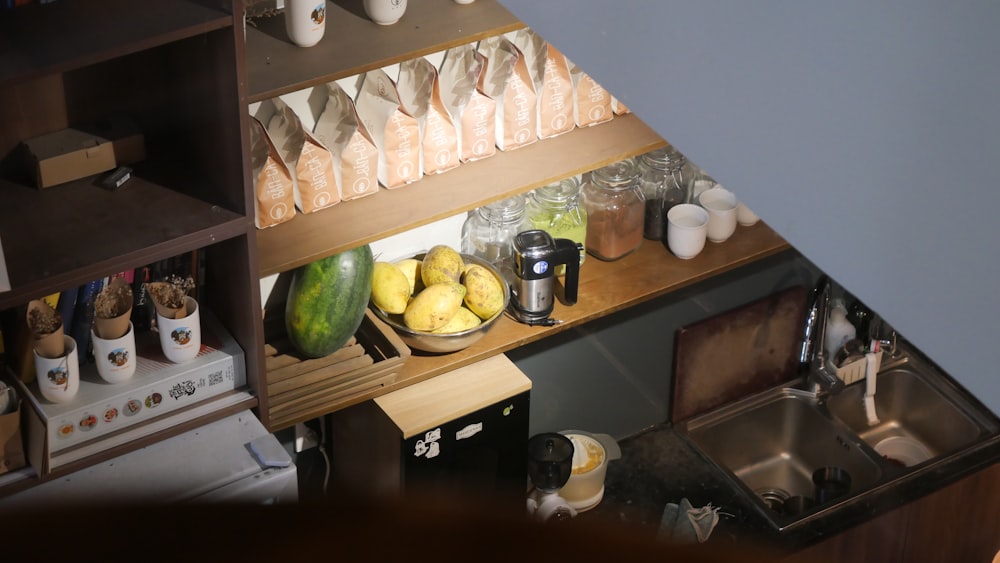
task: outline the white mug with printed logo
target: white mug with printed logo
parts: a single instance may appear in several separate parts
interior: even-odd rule
[[[326,0],[285,0],[285,15],[286,31],[292,42],[301,47],[310,47],[317,44],[324,37],[326,18]]]
[[[363,5],[365,12],[372,21],[380,25],[392,25],[399,21],[405,12],[407,7],[407,0],[364,0]]]
[[[181,363],[195,358],[199,353],[201,346],[200,312],[197,301],[192,297],[186,296],[186,304],[187,316],[177,319],[164,317],[157,312],[156,318],[160,344],[163,352],[167,359],[175,363]]]
[[[126,381],[132,377],[135,372],[136,364],[136,350],[133,325],[130,321],[126,334],[118,338],[112,339],[105,339],[98,336],[96,332],[92,331],[92,343],[96,366],[100,377],[109,383],[118,383]]]

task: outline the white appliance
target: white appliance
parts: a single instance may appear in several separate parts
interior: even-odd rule
[[[247,410],[206,425],[0,499],[0,513],[21,507],[88,505],[112,503],[252,503],[256,504],[295,503],[298,499],[297,471],[290,456],[277,439],[267,431],[251,411]]]

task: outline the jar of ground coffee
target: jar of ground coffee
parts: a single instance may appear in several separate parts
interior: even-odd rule
[[[654,150],[641,155],[637,158],[640,185],[645,199],[644,237],[653,240],[661,240],[665,237],[667,220],[665,215],[674,205],[690,202],[690,180],[686,176],[684,170],[687,159],[678,151],[670,146]]]
[[[618,260],[636,250],[642,242],[643,234],[645,201],[638,180],[638,170],[631,159],[616,162],[593,171],[581,191],[582,202],[588,216],[586,243],[586,251],[597,258],[606,261]]]

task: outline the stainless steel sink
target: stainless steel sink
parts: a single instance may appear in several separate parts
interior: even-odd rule
[[[882,475],[879,463],[858,445],[857,438],[827,417],[817,408],[815,396],[795,389],[779,388],[689,421],[687,428],[688,436],[712,461],[729,471],[772,517],[786,516],[783,502],[790,497],[813,497],[814,487],[812,476],[815,471],[827,467],[840,467],[851,475],[851,492],[871,488]]]
[[[842,508],[925,475],[936,482],[951,468],[962,465],[961,457],[999,439],[1000,420],[958,386],[944,373],[912,351],[884,363],[877,382],[876,407],[879,423],[869,426],[863,404],[864,382],[852,384],[834,394],[817,396],[803,378],[753,395],[694,417],[676,428],[717,467],[729,477],[735,488],[780,531],[831,514]],[[813,471],[826,467],[840,467],[851,475],[851,488],[845,495],[817,504],[797,507],[791,514],[784,500],[793,497],[814,497]],[[886,445],[914,447],[919,455],[913,459],[881,453]]]
[[[883,456],[904,466],[913,466],[933,459],[971,444],[981,437],[984,429],[966,413],[974,410],[946,386],[937,386],[926,376],[908,366],[881,372],[877,377],[875,406],[879,423],[869,426],[863,403],[864,385],[852,385],[827,399],[826,406],[832,416],[842,422]],[[895,455],[894,451],[905,452],[907,447],[912,452],[910,456]]]

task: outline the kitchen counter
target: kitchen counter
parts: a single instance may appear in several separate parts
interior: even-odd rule
[[[740,495],[724,473],[707,460],[672,425],[664,423],[620,441],[622,458],[609,464],[604,498],[598,506],[577,517],[586,520],[600,519],[656,537],[665,505],[686,497],[695,508],[710,504],[718,508],[719,522],[706,543],[717,547],[756,546],[764,550],[791,553],[913,501],[977,471],[1000,461],[1000,436],[995,436],[977,445],[960,458],[947,462],[920,476],[908,478],[844,504],[831,514],[783,533],[772,527],[754,505]]]

